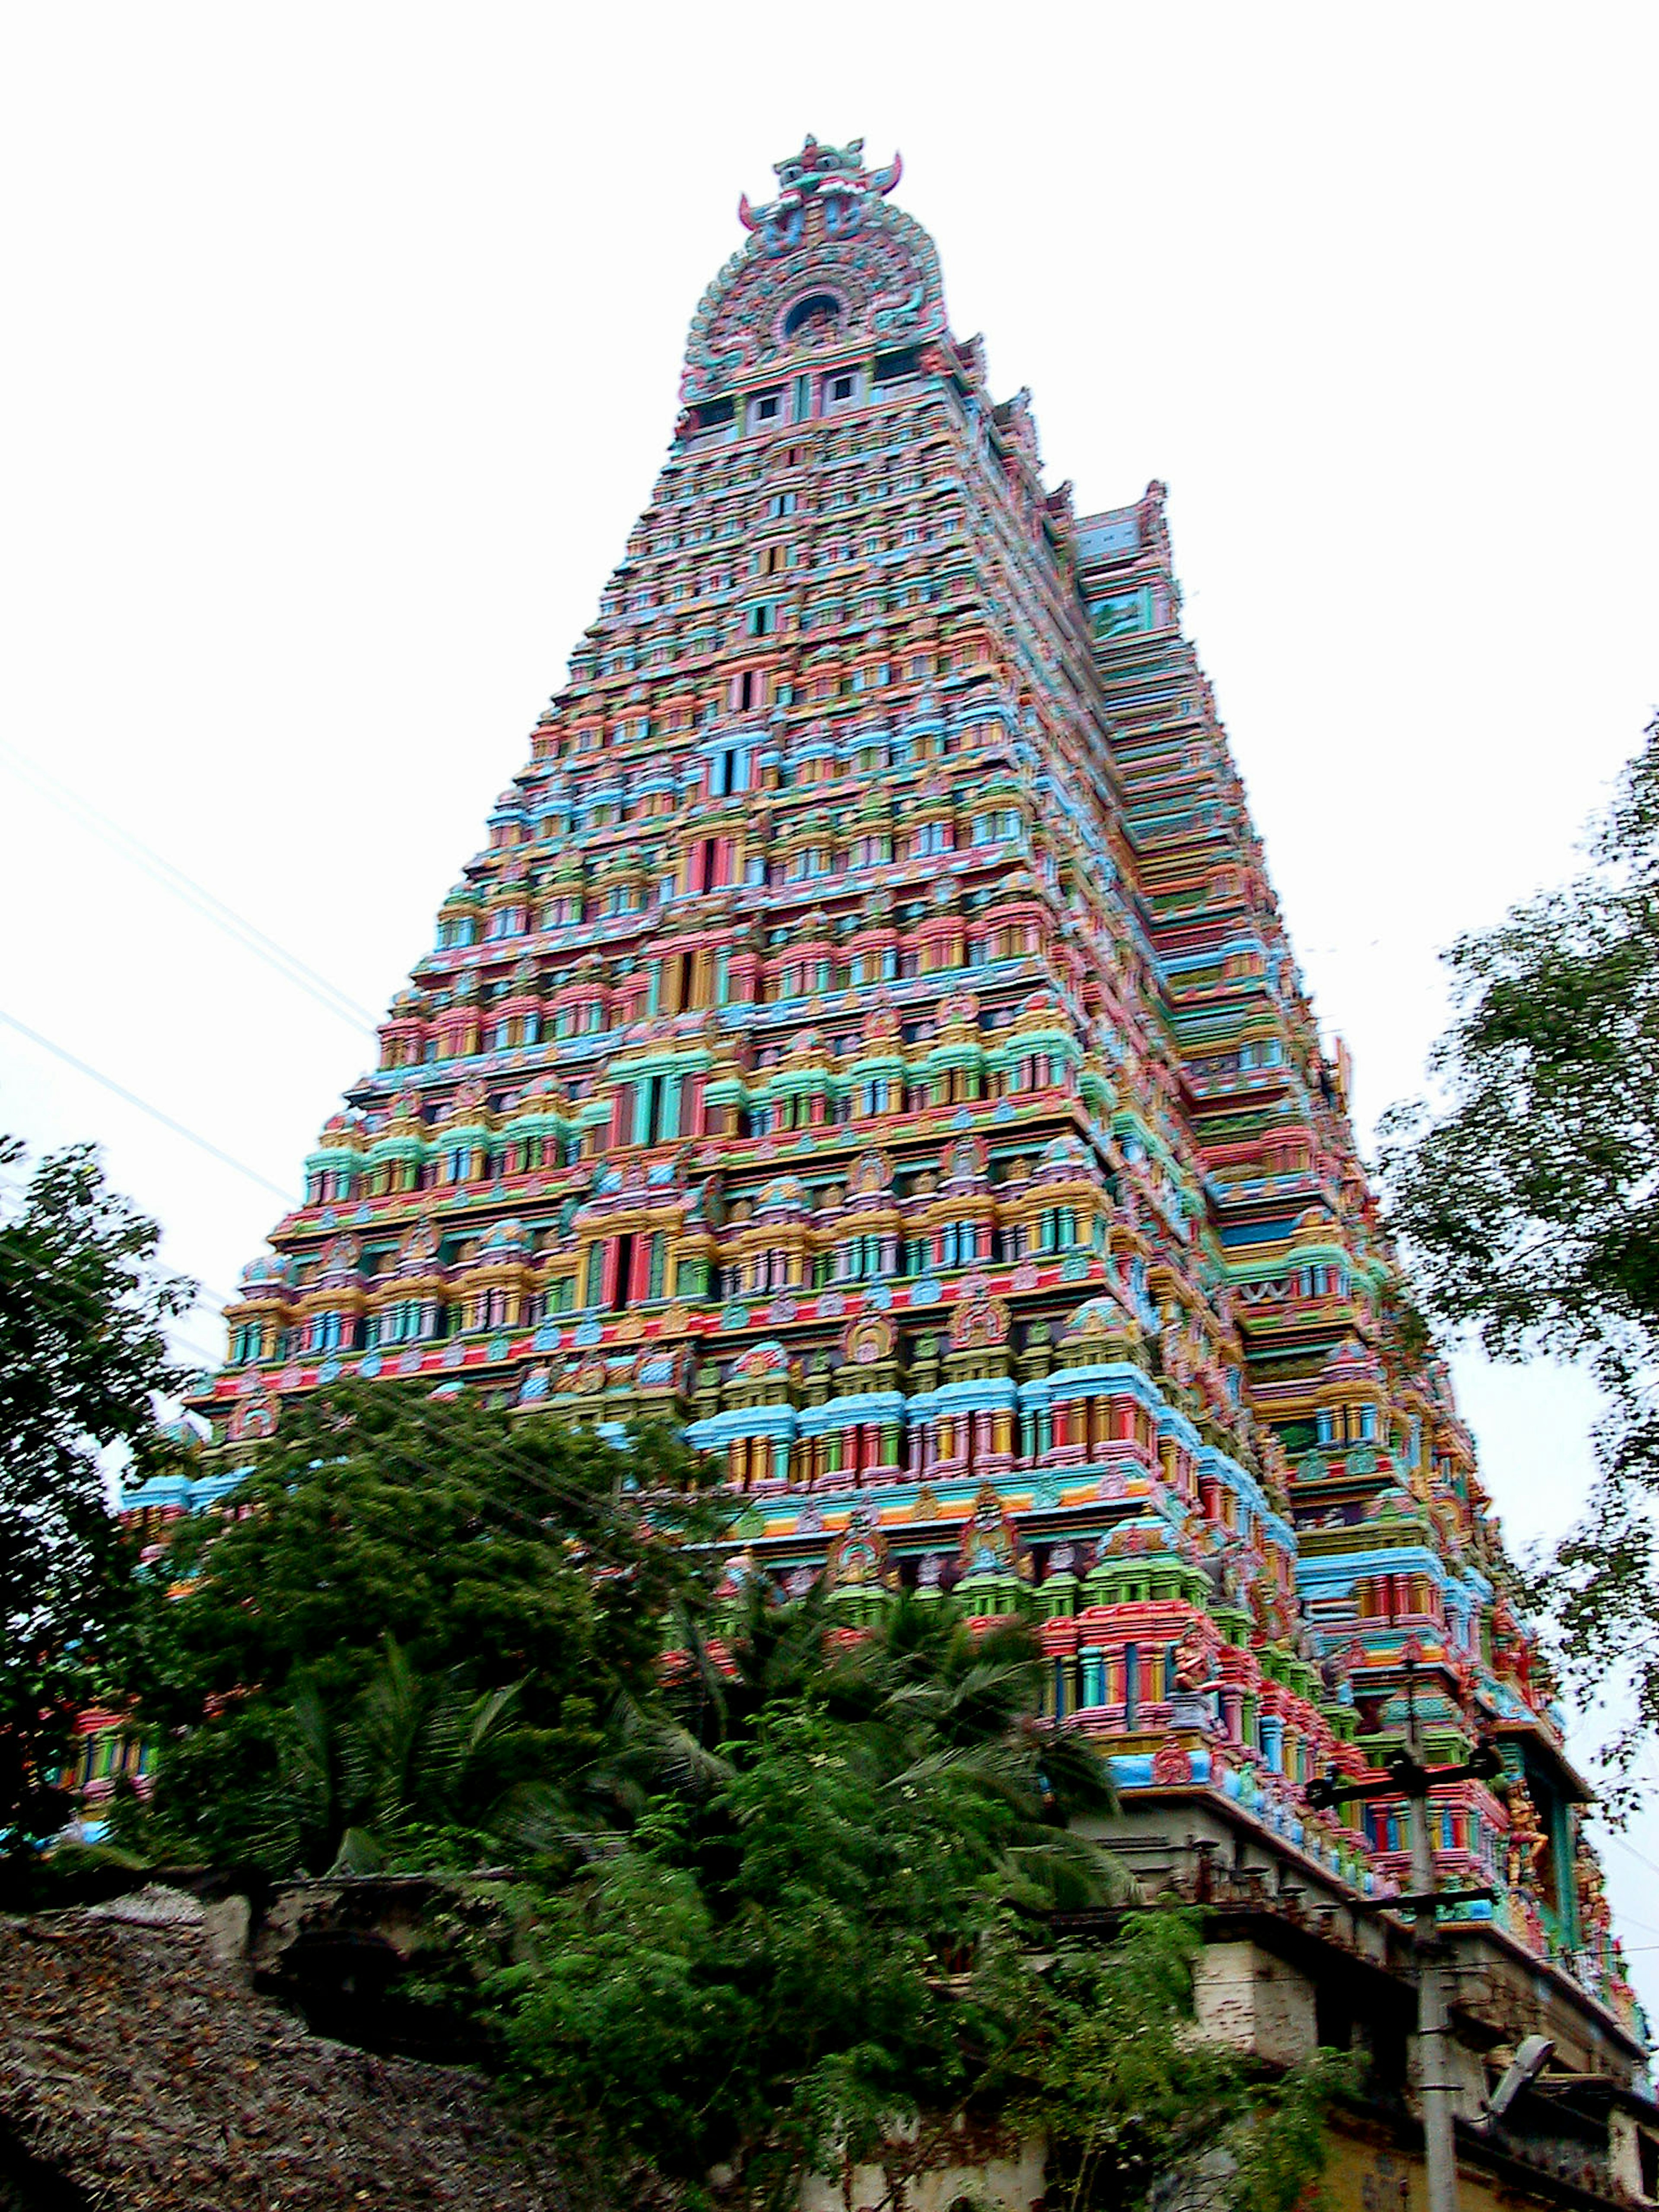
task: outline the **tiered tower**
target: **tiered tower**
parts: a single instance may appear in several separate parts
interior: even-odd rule
[[[557,694],[381,1033],[381,1063],[323,1129],[305,1191],[230,1309],[232,1362],[202,1401],[222,1446],[211,1490],[292,1395],[347,1375],[417,1377],[603,1426],[662,1413],[728,1470],[736,1517],[727,1590],[757,1575],[787,1593],[822,1583],[855,1624],[902,1586],[1042,1620],[1054,1715],[1109,1736],[1128,1799],[1207,1793],[1349,1896],[1384,1895],[1407,1866],[1398,1808],[1312,1814],[1303,1786],[1327,1765],[1368,1772],[1402,1729],[1408,1655],[1431,1756],[1499,1739],[1513,1787],[1461,1781],[1435,1800],[1443,1870],[1492,1893],[1460,1909],[1565,1972],[1612,2017],[1634,2018],[1539,1662],[1506,1598],[1504,1554],[1445,1376],[1413,1323],[1347,1122],[1346,1061],[1321,1047],[1209,687],[1180,628],[1162,490],[1091,518],[1044,483],[1029,395],[992,400],[981,343],[951,335],[933,243],[889,198],[901,173],[809,139],[702,300],[692,327],[672,452]]]

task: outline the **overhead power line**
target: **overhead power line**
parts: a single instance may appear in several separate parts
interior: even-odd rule
[[[1,1008],[0,1020],[68,1066],[140,1110],[211,1158],[277,1196],[288,1206],[293,1204],[292,1195],[100,1071],[88,1064]],[[480,1455],[487,1463],[498,1468],[520,1487],[527,1487],[554,1503],[568,1503],[585,1495],[578,1486],[550,1479],[521,1459],[510,1447],[486,1447]],[[504,1510],[526,1518],[523,1505],[501,1489],[484,1485],[484,1493]],[[193,1299],[191,1310],[211,1311],[209,1300],[217,1297],[225,1306],[235,1303],[235,1297],[198,1284],[208,1297]],[[36,1293],[48,1302],[69,1303],[60,1285],[43,1284]],[[404,1458],[429,1473],[434,1464],[418,1454],[404,1453]],[[21,1194],[27,1186],[9,1176],[0,1176],[0,1182]],[[438,1386],[449,1380],[465,1382],[471,1378],[441,1376]],[[182,1337],[179,1340],[202,1357],[201,1347],[189,1345]],[[217,1358],[208,1360],[209,1367],[219,1367]]]
[[[207,1154],[280,1199],[287,1208],[294,1204],[293,1194],[228,1153],[134,1092],[47,1038],[1,1008],[0,1021],[88,1079],[94,1082]]]
[[[292,1194],[274,1184],[270,1180],[179,1121],[133,1091],[47,1038],[1,1008],[0,1020],[82,1075],[94,1081],[146,1115],[207,1155],[281,1199],[287,1208],[295,1203]],[[483,1456],[522,1485],[527,1480],[535,1490],[555,1502],[564,1502],[581,1494],[569,1485],[551,1480],[524,1465],[510,1450],[497,1447],[486,1449]],[[486,1493],[498,1504],[517,1512],[523,1510],[498,1489],[486,1489]],[[234,1297],[210,1291],[210,1296],[218,1296],[226,1306],[236,1301]],[[194,1304],[198,1310],[210,1310],[205,1301],[198,1298]],[[340,993],[332,994],[343,1006],[351,1006]],[[414,1463],[429,1468],[429,1463],[413,1455]],[[107,825],[114,835],[125,837],[112,823]],[[159,856],[150,855],[162,866],[171,870],[171,864],[161,862]],[[0,744],[0,757],[9,754],[11,750]],[[371,1018],[364,1014],[361,1018],[372,1026]],[[84,803],[74,799],[73,805],[83,808]],[[32,776],[40,773],[30,769],[25,771]],[[440,1387],[451,1377],[440,1377]],[[127,841],[138,847],[140,840]],[[211,895],[203,892],[202,896],[211,899]],[[84,807],[88,814],[96,811]],[[361,1010],[353,1009],[354,1018]],[[148,854],[149,848],[139,847]],[[281,947],[271,948],[280,953]]]
[[[9,746],[0,742],[0,761],[44,798],[73,817],[134,866],[356,1031],[375,1028],[379,1018],[360,1006],[322,975],[118,823]]]
[[[1609,1831],[1604,1832],[1601,1840],[1613,1844],[1654,1874],[1659,1875],[1659,1863],[1649,1857],[1633,1845],[1621,1834],[1616,1832]]]
[[[510,1444],[478,1444],[477,1458],[487,1466],[501,1469],[520,1491],[529,1489],[556,1503],[569,1504],[586,1496],[581,1486],[549,1478]],[[34,1297],[41,1304],[78,1317],[96,1304],[93,1294],[71,1284],[58,1283],[45,1271],[36,1267]],[[535,1516],[526,1516],[521,1499],[487,1483],[478,1486],[487,1496],[505,1510],[533,1522]],[[208,1370],[225,1372],[220,1356],[194,1344],[167,1323],[174,1340],[203,1358]],[[210,1301],[216,1297],[225,1306],[235,1302],[230,1295],[198,1285],[209,1296],[197,1296],[185,1313],[215,1311]],[[430,1474],[441,1471],[434,1462],[404,1445],[399,1447],[399,1459]],[[28,1184],[0,1171],[0,1187],[17,1196],[27,1196]],[[270,1388],[270,1377],[246,1370],[250,1376],[258,1375],[262,1388]],[[437,1388],[447,1381],[470,1378],[439,1376]],[[424,1374],[419,1381],[430,1383],[433,1376]]]

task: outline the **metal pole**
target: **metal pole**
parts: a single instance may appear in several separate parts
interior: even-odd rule
[[[1453,2064],[1449,2006],[1432,1893],[1435,1882],[1434,1859],[1430,1839],[1426,1778],[1409,1798],[1413,1885],[1418,1895],[1413,1938],[1416,1963],[1419,2085],[1427,2175],[1428,2212],[1458,2212],[1457,2167],[1454,2124],[1456,2084]]]
[[[1407,1656],[1409,1740],[1413,1770],[1406,1778],[1415,1905],[1413,1936],[1418,2001],[1419,2086],[1425,2139],[1428,2212],[1458,2212],[1459,2201],[1454,2117],[1456,2092],[1449,2003],[1436,1915],[1436,1868],[1429,1827],[1429,1778],[1419,1758],[1415,1705],[1415,1668]]]
[[[1413,1892],[1401,1905],[1410,1905],[1413,1916],[1413,1946],[1418,1998],[1418,2073],[1428,2185],[1428,2212],[1459,2212],[1454,2111],[1459,2093],[1448,1994],[1449,1970],[1444,1961],[1437,1923],[1437,1891],[1430,1827],[1430,1794],[1434,1784],[1473,1778],[1489,1783],[1502,1772],[1502,1757],[1491,1740],[1483,1738],[1466,1761],[1428,1769],[1420,1756],[1415,1695],[1421,1648],[1413,1638],[1402,1650],[1407,1702],[1407,1743],[1383,1760],[1387,1778],[1367,1782],[1346,1781],[1334,1765],[1306,1788],[1306,1801],[1313,1809],[1334,1809],[1345,1800],[1407,1799]],[[1494,1894],[1489,1887],[1451,1892],[1460,1902]]]

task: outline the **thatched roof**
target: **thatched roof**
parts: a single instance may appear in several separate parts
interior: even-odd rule
[[[123,2208],[123,2212],[313,2212],[322,2207],[383,2212],[563,2212],[556,2178],[517,2140],[481,2078],[464,2071],[369,2054],[320,2039],[249,1989],[244,1972],[216,1957],[203,1910],[192,1898],[149,1892],[147,1902],[0,1921],[0,2203],[6,2202],[9,2163],[18,2201]]]

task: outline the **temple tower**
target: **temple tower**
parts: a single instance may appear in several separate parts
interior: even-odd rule
[[[1181,629],[1162,489],[1088,518],[1045,481],[1029,394],[992,399],[981,343],[951,333],[934,246],[891,198],[901,172],[809,138],[704,296],[692,324],[671,450],[591,624],[380,1032],[380,1062],[323,1127],[305,1188],[230,1309],[231,1361],[204,1395],[216,1486],[290,1398],[347,1375],[412,1378],[609,1427],[658,1410],[718,1460],[733,1491],[733,1565],[793,1593],[822,1582],[854,1624],[904,1586],[1042,1622],[1054,1717],[1109,1736],[1126,1793],[1210,1795],[1345,1896],[1383,1894],[1407,1866],[1396,1812],[1311,1813],[1302,1793],[1316,1771],[1372,1771],[1403,1727],[1407,1658],[1431,1753],[1499,1739],[1515,1787],[1461,1783],[1436,1809],[1443,1869],[1493,1893],[1463,1909],[1571,1969],[1596,2002],[1631,2017],[1632,2002],[1578,1844],[1573,1777],[1443,1367],[1421,1357],[1346,1119],[1345,1057],[1320,1043],[1209,686]]]

